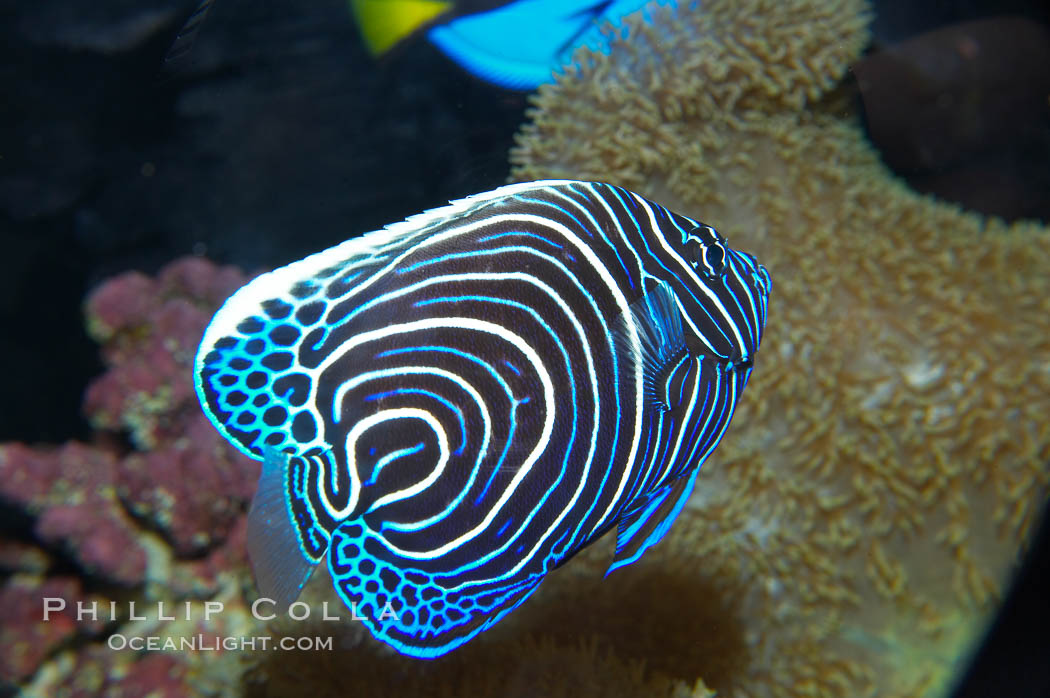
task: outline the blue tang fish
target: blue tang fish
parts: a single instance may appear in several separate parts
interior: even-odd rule
[[[674,0],[515,0],[508,2],[460,0],[350,0],[350,5],[366,43],[373,55],[382,55],[409,35],[422,30],[429,41],[466,70],[485,80],[509,89],[530,90],[550,80],[555,71],[571,63],[572,54],[582,46],[608,53],[609,39],[604,26],[620,27],[624,16],[640,10],[649,3],[666,4]]]
[[[382,56],[407,38],[421,32],[440,50],[475,76],[508,89],[531,90],[552,79],[555,72],[572,64],[572,54],[582,46],[608,53],[610,45],[609,27],[618,32],[625,16],[653,4],[676,4],[676,0],[434,0],[347,0],[366,45],[373,57]],[[190,51],[215,0],[200,0],[179,32],[165,57],[165,65],[169,70]]]
[[[633,562],[665,535],[692,490],[700,467],[720,442],[750,374],[766,321],[770,277],[751,255],[731,249],[716,230],[613,185],[573,181],[541,181],[511,185],[460,200],[348,241],[254,279],[228,299],[208,326],[195,361],[196,388],[203,408],[218,430],[244,453],[263,462],[259,486],[248,516],[248,550],[260,592],[283,608],[295,600],[314,567],[326,557],[337,594],[363,617],[373,635],[406,655],[427,658],[443,655],[487,629],[529,597],[546,574],[614,526],[619,529],[610,571]]]

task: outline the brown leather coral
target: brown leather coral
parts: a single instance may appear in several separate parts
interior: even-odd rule
[[[1048,491],[1050,464],[1050,230],[1034,223],[1005,224],[911,192],[880,163],[837,87],[866,43],[867,5],[857,0],[706,0],[698,11],[658,9],[653,24],[631,26],[631,39],[539,91],[532,116],[512,154],[517,179],[567,177],[602,180],[625,186],[718,227],[732,242],[763,260],[773,278],[768,328],[749,391],[723,444],[702,471],[691,505],[649,564],[685,569],[737,616],[727,623],[742,628],[747,667],[706,672],[700,655],[692,663],[718,694],[920,695],[944,690],[995,605]]]

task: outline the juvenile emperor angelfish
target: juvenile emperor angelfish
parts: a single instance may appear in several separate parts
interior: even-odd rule
[[[750,374],[766,320],[770,275],[751,255],[731,249],[716,230],[612,185],[573,181],[540,181],[507,186],[460,200],[348,241],[256,278],[226,301],[203,336],[195,364],[196,387],[204,410],[220,432],[245,454],[264,463],[249,517],[248,550],[260,593],[284,607],[294,601],[316,564],[326,557],[336,591],[377,637],[408,656],[431,658],[445,654],[489,628],[532,594],[545,575],[615,525],[618,529],[613,569],[632,563],[664,536],[691,493],[700,467],[720,442]]]

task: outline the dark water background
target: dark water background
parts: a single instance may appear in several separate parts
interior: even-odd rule
[[[79,409],[86,382],[102,371],[96,345],[84,334],[81,304],[87,292],[105,278],[132,268],[151,273],[174,258],[194,253],[250,270],[271,268],[402,217],[505,182],[511,137],[525,119],[526,97],[473,80],[424,41],[412,41],[378,64],[367,55],[343,0],[218,0],[191,51],[165,68],[163,58],[194,3],[159,0],[98,0],[90,2],[8,0],[0,5],[0,244],[4,265],[0,278],[0,366],[4,367],[0,420],[0,441],[59,442],[89,435]],[[898,170],[917,187],[994,214],[1050,219],[1050,130],[1045,111],[1021,133],[1005,124],[982,142],[924,168],[902,156]],[[1047,531],[1045,525],[1020,585],[1027,595],[1006,605],[994,647],[959,695],[1049,695]],[[875,1],[875,49],[962,21],[1011,13],[1050,25],[1048,4],[1036,0],[935,2]],[[1050,63],[1021,74],[1020,80],[1045,80]],[[979,171],[980,186],[962,174]]]

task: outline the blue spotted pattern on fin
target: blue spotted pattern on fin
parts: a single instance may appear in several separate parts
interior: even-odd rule
[[[374,532],[360,520],[343,523],[333,534],[329,560],[329,568],[336,590],[346,605],[355,611],[373,634],[402,653],[419,658],[434,658],[455,649],[491,626],[527,599],[535,591],[544,574],[515,575],[503,581],[487,579],[480,582],[467,582],[457,573],[435,571],[441,562],[432,559],[414,563],[391,551],[381,533]]]
[[[670,528],[692,492],[699,469],[694,470],[641,497],[637,498],[620,518],[618,526],[616,551],[614,559],[606,573],[606,576],[618,568],[632,563],[641,557],[646,550],[660,541]]]
[[[261,596],[273,600],[278,609],[283,610],[295,601],[320,559],[306,556],[300,544],[286,496],[286,486],[289,456],[270,448],[266,448],[258,487],[249,512],[247,524],[247,545],[249,557]]]
[[[216,341],[212,349],[202,358],[201,387],[213,421],[246,454],[258,458],[265,447],[302,449],[317,442],[319,417],[307,402],[313,386],[311,376],[299,367],[297,355],[303,335],[310,330],[310,324],[302,322],[304,311],[320,307],[313,315],[318,316],[323,309],[322,302],[298,306],[278,298],[264,300],[258,314],[247,317],[237,324],[236,331]],[[318,322],[312,315],[309,322]]]
[[[673,378],[677,367],[681,365],[686,347],[681,318],[681,313],[672,290],[667,282],[660,281],[640,299],[631,304],[629,310],[637,331],[641,354],[636,354],[631,339],[631,334],[625,314],[620,316],[615,330],[617,345],[622,355],[627,358],[627,370],[634,371],[635,361],[640,361],[643,375],[643,389],[647,403],[663,411],[671,408],[669,383]]]

